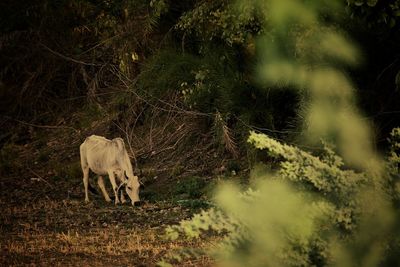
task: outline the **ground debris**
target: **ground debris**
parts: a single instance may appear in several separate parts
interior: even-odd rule
[[[154,203],[146,202],[140,207],[134,207],[128,204],[116,206],[112,203],[107,203],[101,198],[93,198],[90,203],[84,203],[81,191],[81,198],[64,198],[67,196],[61,188],[52,190],[40,181],[32,181],[28,179],[15,179],[3,184],[7,186],[4,194],[0,198],[2,209],[0,216],[0,225],[1,247],[0,266],[24,265],[57,266],[108,266],[112,265],[121,266],[155,266],[169,250],[187,246],[184,241],[174,242],[163,240],[165,226],[177,223],[191,215],[189,211],[173,203],[165,202]],[[30,181],[29,186],[21,187],[26,181]],[[197,246],[192,241],[189,246]],[[62,186],[67,186],[66,182],[62,182]]]

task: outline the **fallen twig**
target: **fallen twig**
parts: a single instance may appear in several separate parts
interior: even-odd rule
[[[45,182],[46,184],[52,188],[54,188],[53,185],[50,184],[50,183],[37,173],[28,167],[27,169],[34,175],[37,177],[34,177]]]

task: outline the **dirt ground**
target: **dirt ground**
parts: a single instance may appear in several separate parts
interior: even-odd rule
[[[142,156],[148,164],[147,170],[141,162],[140,180],[145,184],[145,189],[140,192],[144,205],[136,208],[129,204],[117,205],[105,202],[102,196],[90,193],[90,203],[85,203],[82,176],[79,160],[79,144],[92,133],[72,130],[62,126],[54,128],[22,127],[15,135],[19,138],[0,149],[0,250],[0,266],[154,266],[171,252],[184,248],[197,248],[211,245],[204,242],[192,240],[170,241],[164,239],[165,226],[177,224],[183,219],[189,218],[201,208],[187,205],[179,200],[193,199],[196,205],[201,202],[199,190],[212,175],[203,170],[215,170],[219,159],[213,151],[203,145],[188,147],[188,151],[178,151],[174,154],[168,150],[163,153],[148,153],[152,158]],[[189,258],[173,266],[209,266],[213,263],[208,257],[193,259]],[[90,183],[97,189],[97,183],[92,173]],[[106,186],[111,194],[111,185],[106,177]],[[192,173],[202,173],[201,177],[194,179]],[[186,185],[181,182],[188,181]]]
[[[101,196],[91,194],[91,203],[84,203],[83,187],[81,179],[61,180],[57,181],[50,177],[31,174],[27,176],[1,177],[0,182],[2,193],[0,197],[0,242],[1,249],[0,266],[131,266],[154,266],[168,253],[176,249],[187,247],[196,248],[203,245],[197,241],[185,241],[173,242],[165,240],[163,236],[166,225],[176,224],[181,220],[190,217],[194,210],[182,207],[171,201],[146,202],[142,207],[134,207],[129,204],[117,205],[105,202]],[[212,263],[208,258],[193,260],[188,260],[178,265],[189,266],[207,266]]]

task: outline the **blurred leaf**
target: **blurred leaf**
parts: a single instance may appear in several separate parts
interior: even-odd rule
[[[359,57],[359,53],[357,49],[342,35],[336,32],[331,32],[323,33],[321,37],[322,42],[321,43],[322,51],[326,53],[334,58],[342,60],[347,63],[354,65],[358,63]]]
[[[354,3],[356,6],[362,6],[364,4],[364,0],[355,0]]]
[[[378,1],[379,0],[367,0],[368,7],[369,6],[371,6],[372,7],[376,5]]]

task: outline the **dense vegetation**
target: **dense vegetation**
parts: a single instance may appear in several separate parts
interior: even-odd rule
[[[144,182],[151,188],[142,194],[146,200],[190,198],[190,202],[175,202],[193,207],[212,207],[177,225],[167,228],[167,239],[176,240],[182,236],[212,240],[213,246],[202,250],[184,250],[168,256],[160,265],[181,260],[185,257],[201,257],[205,253],[224,266],[399,266],[399,149],[400,63],[400,1],[361,0],[313,1],[278,0],[231,1],[105,0],[35,0],[31,1],[3,1],[0,5],[1,18],[0,57],[0,125],[5,130],[0,133],[0,174],[9,175],[24,166],[14,155],[32,146],[39,152],[30,157],[43,169],[54,163],[54,177],[80,177],[76,150],[67,159],[64,154],[74,150],[87,135],[95,133],[108,136],[123,136],[136,167],[141,170]],[[212,202],[195,200],[204,199],[209,187],[214,187],[216,177],[226,180],[240,180],[240,184],[226,184],[218,187]],[[53,130],[50,136],[37,129]],[[60,141],[72,142],[72,146],[60,145]]]

